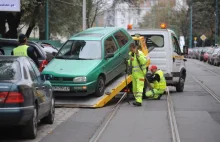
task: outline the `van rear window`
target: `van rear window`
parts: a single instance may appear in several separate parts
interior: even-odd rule
[[[162,35],[140,35],[145,37],[145,41],[148,48],[153,47],[157,48],[161,48],[164,47],[164,36]]]
[[[147,47],[149,48],[152,47],[164,47],[164,36],[162,35],[144,35]]]

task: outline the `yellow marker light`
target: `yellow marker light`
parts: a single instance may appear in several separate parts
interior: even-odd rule
[[[160,29],[166,29],[166,24],[165,23],[161,23],[160,27],[162,28]]]
[[[128,30],[131,30],[132,28],[132,24],[128,24],[127,27]]]
[[[86,90],[87,88],[87,86],[83,86],[82,89]]]

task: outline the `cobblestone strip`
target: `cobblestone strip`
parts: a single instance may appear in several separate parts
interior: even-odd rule
[[[40,124],[40,125],[38,129],[38,135],[36,139],[35,140],[31,140],[31,141],[29,140],[23,141],[21,142],[40,142],[42,139],[43,138],[48,135],[53,133],[53,130],[63,122],[64,122],[71,116],[79,111],[79,109],[77,108],[56,108],[55,113],[55,119],[54,124],[50,125],[44,124]]]

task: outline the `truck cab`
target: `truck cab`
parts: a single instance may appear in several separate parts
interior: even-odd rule
[[[186,70],[185,63],[186,59],[184,57],[184,53],[181,51],[178,39],[176,35],[173,31],[169,29],[164,28],[162,29],[129,29],[127,30],[130,35],[133,36],[136,34],[140,34],[138,35],[144,36],[146,43],[147,47],[149,48],[153,47],[154,48],[149,54],[149,56],[151,60],[151,64],[153,65],[157,65],[159,70],[160,68],[164,73],[166,79],[167,85],[168,86],[172,86],[176,87],[176,91],[179,92],[183,92],[186,75]],[[187,50],[185,49],[182,51],[184,52]]]

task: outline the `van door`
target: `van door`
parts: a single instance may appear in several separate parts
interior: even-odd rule
[[[179,81],[180,71],[180,70],[182,67],[183,65],[184,67],[184,63],[183,59],[185,58],[181,55],[181,50],[179,44],[179,43],[176,37],[172,34],[172,38],[173,50],[173,70],[172,74],[173,72],[174,81]]]

